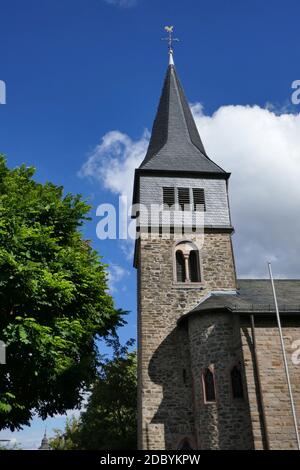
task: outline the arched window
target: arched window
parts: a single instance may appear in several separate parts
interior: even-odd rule
[[[214,377],[213,372],[209,369],[211,368],[206,368],[204,372],[203,373],[203,378],[204,392],[205,402],[213,402],[216,400],[215,389]]]
[[[177,282],[186,282],[190,283],[195,282],[201,282],[201,278],[200,261],[199,252],[196,245],[192,242],[188,241],[183,241],[178,243],[175,247],[175,264],[174,276]]]
[[[232,392],[233,398],[242,398],[244,397],[243,386],[242,375],[241,371],[240,366],[236,365],[231,369],[230,376],[231,374],[231,380]]]
[[[200,282],[201,280],[200,276],[199,261],[199,255],[197,250],[191,250],[189,254],[189,261],[190,281],[193,282]]]
[[[185,267],[185,262],[184,257],[182,251],[176,251],[176,266],[177,282],[185,282],[186,278]]]
[[[186,438],[182,441],[181,441],[178,447],[178,450],[191,450],[193,449],[191,445],[189,440]]]

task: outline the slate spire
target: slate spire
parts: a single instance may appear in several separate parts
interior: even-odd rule
[[[175,68],[172,50],[157,112],[154,122],[149,146],[145,158],[139,168],[145,170],[177,171],[211,173],[226,173],[208,157],[202,142],[189,106]]]
[[[40,447],[39,446],[39,450],[51,450],[50,444],[49,443],[46,432],[46,428],[44,434]]]

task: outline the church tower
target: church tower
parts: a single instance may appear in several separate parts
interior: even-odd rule
[[[223,392],[209,390],[209,382],[213,381],[213,364],[205,360],[205,346],[198,359],[199,350],[192,345],[201,338],[214,337],[214,342],[209,346],[229,356],[234,354],[234,340],[227,344],[228,329],[225,316],[221,319],[222,325],[218,328],[208,320],[202,326],[186,324],[181,320],[211,293],[232,294],[236,289],[236,277],[231,237],[233,232],[228,201],[228,180],[230,175],[210,159],[204,147],[174,65],[172,48],[169,50],[169,62],[146,156],[135,174],[133,202],[139,206],[136,212],[138,237],[136,241],[134,264],[137,270],[138,288],[138,436],[140,449],[146,449],[221,448],[215,441],[214,427],[218,418],[218,407],[201,406],[210,402],[210,394]],[[234,433],[235,420],[240,423],[241,413],[230,410],[231,415],[224,419],[228,426],[228,432]],[[150,213],[151,204],[162,206],[171,217],[171,221],[164,214]],[[190,216],[187,220],[187,234],[182,228],[182,218],[187,208]],[[207,381],[206,397],[200,390],[203,380]],[[198,214],[203,222],[199,226],[194,219]],[[230,324],[230,335],[234,338],[234,325]]]
[[[46,430],[45,430],[43,438],[41,442],[41,444],[38,450],[51,450],[51,448],[47,437]]]

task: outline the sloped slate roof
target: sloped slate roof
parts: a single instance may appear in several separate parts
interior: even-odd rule
[[[222,174],[226,175],[226,172],[211,160],[207,155],[202,142],[189,106],[178,78],[174,65],[169,65],[167,71],[156,117],[153,126],[150,142],[146,156],[139,168],[145,170],[150,170],[194,172]]]
[[[275,312],[275,308],[271,284],[270,280],[266,279],[238,279],[238,289],[236,294],[220,293],[213,293],[208,297],[202,301],[192,310],[187,314],[182,317],[183,318],[192,314],[197,313],[214,310],[228,310],[233,312],[242,313],[260,312],[262,313]],[[279,309],[281,313],[288,312],[290,313],[295,312],[300,313],[300,280],[276,280],[274,281]]]

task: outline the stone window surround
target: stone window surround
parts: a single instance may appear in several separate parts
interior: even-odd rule
[[[203,289],[205,286],[203,276],[203,265],[201,257],[199,248],[195,242],[189,239],[182,239],[175,242],[173,246],[173,251],[172,255],[173,263],[173,286],[180,288],[199,288]],[[198,254],[198,258],[200,281],[194,282],[190,281],[180,282],[177,281],[176,256],[176,251],[182,251],[184,258],[185,256],[186,263],[188,262],[187,259],[189,254],[191,250],[196,250]]]
[[[201,373],[201,380],[202,390],[203,404],[206,405],[216,405],[218,400],[217,399],[217,392],[215,374],[215,369],[213,364],[211,364],[207,366],[202,368]],[[215,393],[215,400],[213,401],[207,401],[206,399],[206,395],[204,378],[204,374],[207,369],[209,369],[213,376],[214,387]]]

